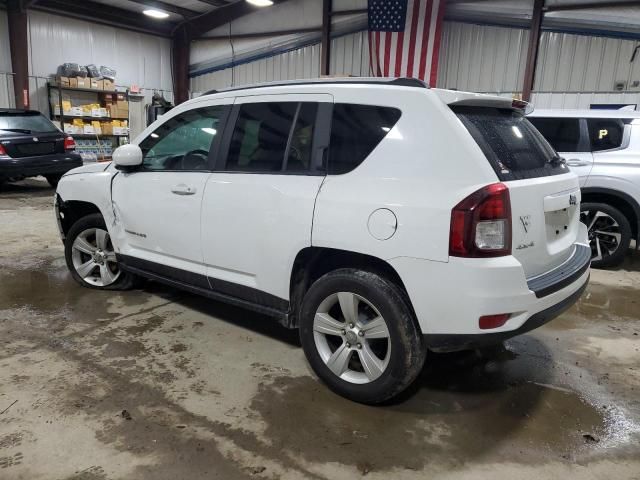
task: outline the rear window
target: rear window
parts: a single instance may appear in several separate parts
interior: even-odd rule
[[[0,131],[5,131],[30,134],[35,133],[53,132],[60,131],[49,120],[39,113],[18,113],[0,112]]]
[[[557,154],[535,127],[519,112],[514,110],[485,107],[451,107],[477,143],[483,152],[501,181],[517,180],[568,173],[568,168],[557,160]]]
[[[351,171],[361,164],[399,120],[401,113],[397,108],[354,104],[339,104],[334,105],[330,141],[328,174],[342,174]]]

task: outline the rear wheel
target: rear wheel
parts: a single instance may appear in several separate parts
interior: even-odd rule
[[[45,176],[46,179],[49,184],[54,188],[56,188],[58,183],[62,176],[63,175],[58,174],[56,175],[49,175]]]
[[[370,404],[377,404],[391,399],[399,394],[413,382],[422,369],[426,354],[423,338],[412,311],[399,288],[383,277],[366,271],[351,269],[342,269],[328,273],[315,282],[304,297],[300,318],[300,332],[301,342],[309,363],[317,375],[335,392],[354,401]]]
[[[114,248],[104,221],[100,214],[92,214],[78,220],[70,229],[65,242],[65,257],[67,265],[74,279],[83,286],[90,288],[114,290],[133,288],[136,277],[130,273],[122,271],[119,267]]]
[[[622,262],[629,248],[631,237],[631,229],[628,219],[617,209],[607,204],[586,202],[581,204],[580,220],[587,226],[592,254],[592,267],[599,268],[614,267]]]

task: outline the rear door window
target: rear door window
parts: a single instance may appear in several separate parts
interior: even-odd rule
[[[618,148],[622,146],[624,133],[624,123],[622,119],[600,119],[588,118],[587,122],[591,147],[594,152]]]
[[[274,172],[301,173],[310,172],[314,128],[318,104],[313,102],[264,102],[241,104],[232,137],[226,164],[226,171],[253,172]]]
[[[330,174],[341,174],[346,173],[354,169],[363,162],[399,120],[402,112],[395,108],[378,106],[351,104],[339,104],[334,104],[330,142],[328,172]]]
[[[580,139],[580,119],[576,118],[553,118],[529,117],[529,121],[535,126],[556,151],[561,152],[579,152],[587,149],[581,148]]]
[[[568,168],[560,162],[554,150],[535,127],[519,112],[514,110],[488,107],[478,107],[454,106],[452,109],[472,136],[483,152],[500,180],[505,181],[531,178],[568,173]]]

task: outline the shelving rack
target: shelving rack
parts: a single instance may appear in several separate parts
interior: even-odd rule
[[[64,131],[65,124],[74,119],[81,119],[85,121],[97,121],[126,120],[129,124],[129,117],[107,117],[77,116],[69,115],[64,113],[63,104],[63,92],[79,92],[96,94],[99,100],[101,95],[106,95],[123,94],[128,103],[129,99],[129,91],[104,90],[98,89],[62,86],[55,82],[47,82],[47,90],[49,102],[49,111],[51,120],[59,121],[61,130]],[[128,143],[129,135],[99,134],[93,134],[77,133],[73,134],[74,138],[85,139],[96,139],[99,143],[100,139],[111,138],[115,139],[115,146],[112,142],[112,147],[114,148],[124,143]],[[57,105],[60,113],[56,115],[53,99],[57,97]],[[57,90],[57,95],[52,95],[53,90]],[[126,139],[123,143],[120,139]],[[96,103],[103,103],[99,101]]]

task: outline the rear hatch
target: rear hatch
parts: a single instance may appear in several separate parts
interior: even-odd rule
[[[579,230],[579,214],[580,192],[578,178],[572,174],[548,143],[519,110],[497,106],[476,106],[449,105],[479,146],[501,182],[508,187],[511,205],[512,241],[512,255],[520,261],[528,278],[542,274],[565,262],[574,252]]]
[[[64,141],[65,135],[59,130],[47,119],[38,112],[24,111],[0,111],[0,144],[8,156],[12,158],[19,158],[43,156],[58,153],[65,153]]]

